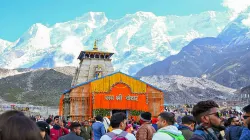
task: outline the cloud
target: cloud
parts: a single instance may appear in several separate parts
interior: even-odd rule
[[[228,8],[232,10],[234,12],[238,14],[239,13],[247,9],[248,7],[249,5],[250,7],[250,0],[224,0],[222,4],[223,6]]]
[[[250,0],[224,0],[222,4],[223,6],[228,8],[231,14],[231,16],[230,20],[234,20],[239,14],[240,13],[246,10],[250,5]]]

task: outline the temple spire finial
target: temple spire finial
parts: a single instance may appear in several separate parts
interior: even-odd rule
[[[98,40],[95,40],[94,45],[93,51],[94,50],[98,50],[97,44]]]

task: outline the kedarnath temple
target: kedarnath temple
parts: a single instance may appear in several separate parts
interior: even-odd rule
[[[152,113],[152,116],[157,116],[160,112],[164,110],[164,103],[163,92],[159,89],[138,79],[128,75],[121,72],[115,72],[111,62],[111,57],[114,53],[99,51],[97,45],[97,41],[95,41],[93,50],[87,51],[81,51],[81,52],[78,58],[80,61],[79,65],[76,69],[75,75],[72,82],[72,87],[68,90],[63,93],[60,99],[59,110],[59,115],[72,121],[78,120],[81,121],[88,119],[98,114],[101,114],[107,116],[112,116],[113,113],[118,112],[122,112],[126,113],[127,117],[134,116],[138,116],[140,112],[148,111]]]

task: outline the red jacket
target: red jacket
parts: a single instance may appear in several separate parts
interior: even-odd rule
[[[50,131],[50,136],[51,140],[58,140],[60,137],[65,135],[69,133],[68,129],[64,128],[59,127],[61,126],[55,125],[54,125],[52,129]]]

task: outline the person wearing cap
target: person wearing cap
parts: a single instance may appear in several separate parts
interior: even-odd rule
[[[184,139],[188,140],[192,137],[193,133],[193,131],[195,127],[196,122],[193,116],[187,115],[185,116],[183,116],[181,120],[182,124],[181,122],[181,126],[180,124],[178,128],[182,133],[182,135],[186,138]]]
[[[40,129],[40,133],[43,139],[46,140],[50,140],[50,136],[49,138],[50,132],[50,128],[48,124],[46,122],[42,121],[39,121],[35,123],[37,124],[37,125]]]
[[[141,126],[138,130],[136,134],[136,139],[139,140],[152,140],[153,135],[156,131],[155,130],[151,124],[151,113],[149,112],[143,112],[145,113],[141,113],[140,118],[140,122]]]

